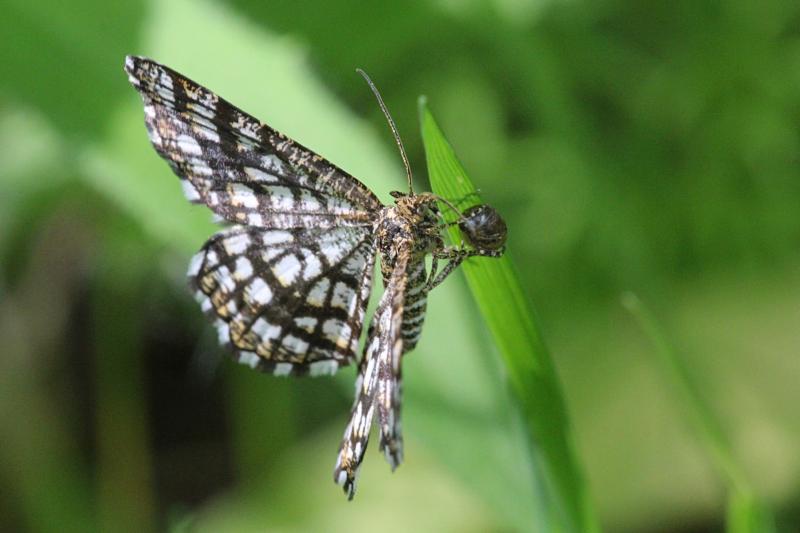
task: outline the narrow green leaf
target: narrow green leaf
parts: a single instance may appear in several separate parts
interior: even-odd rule
[[[700,388],[692,377],[688,367],[671,344],[657,320],[637,296],[632,293],[628,293],[623,296],[623,304],[636,319],[642,329],[656,348],[656,353],[680,401],[686,416],[719,474],[725,479],[728,489],[727,531],[731,533],[770,533],[775,530],[774,519],[770,511],[759,500],[743,468],[736,459],[729,440],[723,429],[722,425],[700,392]]]
[[[532,447],[536,449],[552,503],[552,522],[554,529],[571,532],[585,532],[600,531],[590,500],[582,469],[575,452],[572,433],[560,384],[536,322],[534,313],[522,289],[510,258],[506,255],[499,259],[473,259],[464,263],[463,270],[473,295],[490,330],[505,364],[508,379],[518,401]],[[419,104],[422,134],[431,185],[434,192],[447,199],[454,200],[469,197],[471,204],[479,203],[475,189],[428,109],[425,99],[421,98]],[[461,242],[457,227],[450,230],[452,242]],[[445,216],[452,215],[444,208]],[[511,227],[512,241],[515,229]]]
[[[726,519],[726,530],[730,533],[774,533],[776,529],[774,517],[770,509],[765,506],[756,495],[751,492],[742,492],[731,489],[728,497]]]

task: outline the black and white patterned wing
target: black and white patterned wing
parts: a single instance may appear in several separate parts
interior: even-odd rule
[[[402,323],[403,307],[407,282],[408,253],[405,249],[398,257],[382,297],[371,320],[368,336],[355,387],[355,400],[350,419],[343,436],[334,472],[334,481],[342,487],[350,500],[354,496],[359,468],[365,454],[374,415],[377,408],[381,435],[380,447],[393,469],[402,461],[402,436],[400,430],[400,403],[401,399],[400,362],[403,351]]]
[[[349,225],[370,225],[382,205],[376,196],[358,180],[313,152],[247,114],[207,89],[167,67],[145,58],[128,55],[125,66],[129,79],[143,99],[146,125],[152,144],[180,178],[187,198],[194,203],[205,203],[218,215],[230,222],[267,228],[326,227]]]
[[[188,275],[197,298],[205,312],[215,320],[221,342],[233,350],[238,361],[251,367],[278,375],[330,374],[354,360],[369,298],[375,257],[374,242],[371,228],[345,226],[325,229],[270,229],[248,226],[235,225],[214,235],[191,260]]]

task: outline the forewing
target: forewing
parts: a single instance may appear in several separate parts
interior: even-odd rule
[[[354,496],[358,472],[366,450],[374,413],[378,411],[381,434],[381,448],[393,469],[402,461],[402,437],[400,433],[400,360],[403,352],[402,319],[407,276],[408,254],[400,253],[382,297],[371,320],[365,352],[360,364],[355,391],[355,400],[350,420],[345,430],[334,472],[334,480],[342,486],[349,499]]]
[[[204,311],[215,320],[221,342],[233,350],[238,361],[260,370],[278,375],[331,374],[355,358],[370,291],[375,252],[371,229],[359,227],[340,227],[328,229],[301,229],[281,230],[235,225],[214,235],[192,259],[188,273],[191,284]]]
[[[187,198],[194,203],[205,203],[219,216],[231,222],[269,228],[324,227],[347,225],[370,225],[381,204],[375,195],[355,178],[318,155],[242,111],[209,90],[168,68],[145,58],[127,56],[125,69],[133,86],[139,91],[144,103],[145,121],[152,144],[180,178]]]

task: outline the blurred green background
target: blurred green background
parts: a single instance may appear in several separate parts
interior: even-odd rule
[[[422,342],[404,361],[406,461],[393,475],[373,445],[366,457],[355,502],[347,503],[330,476],[351,401],[353,369],[333,379],[289,380],[262,375],[226,360],[182,279],[188,258],[214,230],[207,210],[187,205],[176,179],[148,144],[140,100],[121,70],[125,53],[147,55],[186,74],[358,176],[387,202],[389,190],[404,188],[402,167],[378,107],[354,68],[363,67],[378,84],[404,137],[421,191],[427,189],[415,100],[422,92],[484,198],[503,212],[510,228],[509,249],[537,311],[560,375],[595,507],[606,532],[703,532],[724,530],[726,490],[690,426],[646,336],[619,303],[622,292],[633,289],[653,307],[712,406],[760,497],[776,511],[780,531],[794,531],[800,521],[800,101],[800,5],[796,1],[438,0],[386,3],[257,1],[74,2],[6,0],[0,29],[0,530],[63,531],[545,531],[546,500],[495,350],[459,273],[433,293]]]

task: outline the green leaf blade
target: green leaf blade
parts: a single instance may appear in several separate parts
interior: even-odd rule
[[[726,530],[730,533],[775,533],[775,521],[772,511],[760,500],[743,467],[735,456],[730,439],[723,429],[723,425],[709,403],[703,397],[702,388],[693,376],[690,367],[678,353],[659,322],[646,305],[634,293],[625,293],[622,300],[623,304],[638,322],[640,327],[655,347],[655,354],[660,360],[663,372],[670,383],[687,419],[715,469],[726,482],[728,493],[726,520]]]
[[[518,401],[532,447],[538,451],[545,483],[552,501],[551,529],[572,532],[600,531],[590,500],[583,473],[575,452],[572,434],[560,383],[536,322],[534,313],[522,289],[512,262],[507,254],[500,259],[476,259],[465,262],[462,267],[469,286],[503,359],[509,381]],[[432,190],[444,198],[455,200],[466,197],[478,198],[475,189],[429,110],[425,99],[421,98],[419,104],[421,129]],[[458,243],[462,239],[456,225],[449,228],[451,241]],[[455,220],[455,214],[443,210],[448,221]]]

